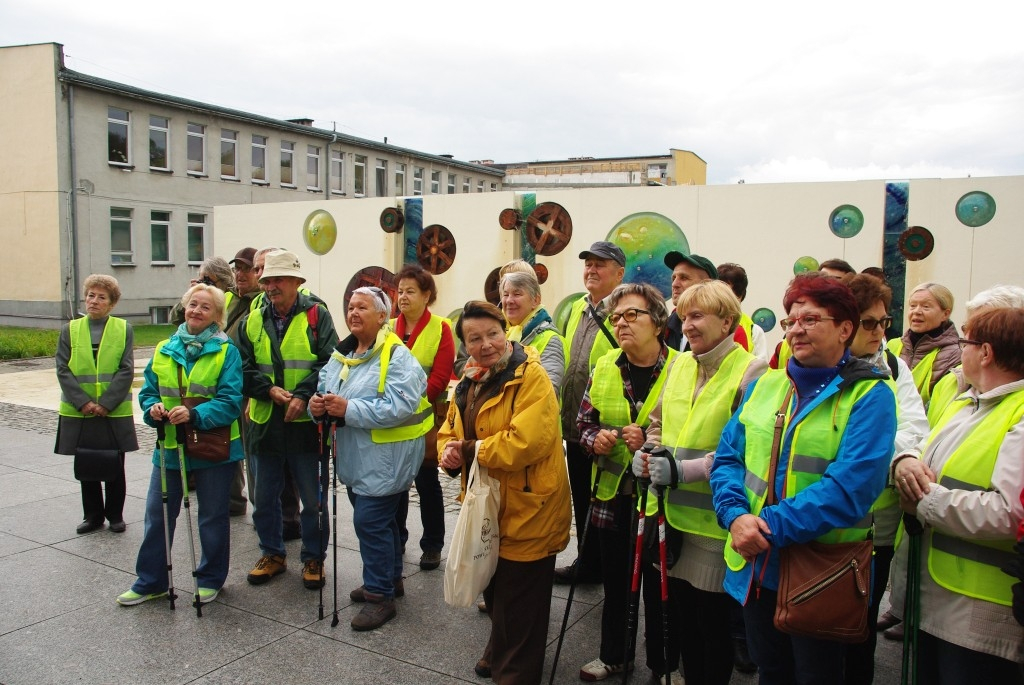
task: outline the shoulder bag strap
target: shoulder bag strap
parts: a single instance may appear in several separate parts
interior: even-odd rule
[[[786,414],[794,392],[794,387],[791,383],[789,389],[782,404],[776,414],[772,447],[768,478],[768,490],[767,494],[766,505],[773,505],[777,503],[775,486],[776,474],[784,429]]]
[[[587,306],[592,317],[597,323],[599,327],[610,343],[613,349],[618,349],[619,346],[613,335],[612,335],[604,324],[604,320],[598,313],[594,307],[590,302],[588,297],[587,302]]]

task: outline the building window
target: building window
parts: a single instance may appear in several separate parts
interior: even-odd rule
[[[440,194],[440,181],[441,171],[431,171],[431,194]]]
[[[319,146],[307,145],[307,190],[320,191],[320,186],[319,170],[320,166],[320,153],[321,149]]]
[[[495,183],[491,183],[490,186],[490,191],[492,192],[496,192],[497,190],[497,184]]]
[[[205,175],[205,126],[188,122],[187,129],[187,172],[192,175]]]
[[[167,306],[155,306],[150,308],[151,324],[157,325],[168,324],[170,321],[170,314],[173,307]]]
[[[187,241],[188,261],[189,265],[200,265],[205,257],[204,240],[206,220],[206,214],[190,213],[187,216]]]
[[[484,191],[484,181],[480,179],[477,183],[477,187],[476,192],[481,193]]]
[[[130,147],[130,113],[126,110],[108,106],[108,163],[127,167],[131,164]]]
[[[134,261],[132,233],[132,210],[130,209],[112,207],[110,211],[111,243],[111,265],[131,265]]]
[[[151,211],[151,261],[154,263],[171,263],[170,254],[169,238],[170,230],[170,212]]]
[[[222,129],[221,134],[221,177],[228,179],[237,179],[237,168],[238,164],[237,149],[237,132],[229,130]]]
[[[395,195],[400,196],[405,194],[405,182],[406,164],[402,163],[396,163],[395,168]]]
[[[169,157],[169,121],[166,117],[150,116],[149,133],[149,154],[150,160],[149,165],[151,169],[166,171],[170,170]]]
[[[456,174],[448,174],[447,179],[447,194],[456,194]]]
[[[424,169],[421,167],[414,167],[413,172],[413,195],[422,195],[423,191]]]
[[[471,193],[471,181],[470,177],[466,176],[467,177],[463,177],[463,188],[462,193]]]
[[[281,177],[280,182],[283,187],[287,187],[294,188],[293,171],[294,143],[282,141],[281,146],[281,166],[280,173]]]
[[[367,157],[356,154],[354,164],[354,195],[357,197],[364,197],[366,193],[366,167]]]
[[[266,155],[267,136],[252,135],[251,172],[251,181],[263,184],[267,183],[266,167],[267,153]]]
[[[344,152],[340,150],[331,150],[331,166],[330,170],[331,176],[331,192],[334,194],[344,195]]]
[[[387,188],[387,161],[383,159],[377,159],[376,164],[376,197],[386,197],[388,193]]]

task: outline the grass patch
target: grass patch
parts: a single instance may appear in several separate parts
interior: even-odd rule
[[[0,360],[5,360],[38,357],[54,357],[60,331],[55,330],[0,326]],[[155,325],[148,324],[134,326],[134,347],[151,347],[168,338],[177,328],[172,325]]]

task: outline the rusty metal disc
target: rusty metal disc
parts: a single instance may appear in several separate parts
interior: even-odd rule
[[[518,228],[522,221],[522,215],[517,209],[511,208],[506,208],[501,211],[498,218],[498,222],[501,228],[505,230],[514,230]]]
[[[540,284],[544,284],[548,278],[549,273],[547,268],[545,265],[537,263],[533,265],[534,270],[537,276],[538,281]]]
[[[545,202],[536,207],[526,219],[526,230],[527,240],[534,249],[536,253],[545,256],[553,256],[565,249],[571,239],[572,233],[572,221],[570,215],[562,206],[552,202]]]
[[[351,278],[346,287],[344,298],[344,307],[346,311],[353,291],[359,287],[374,286],[383,290],[389,297],[393,304],[393,311],[391,316],[397,316],[397,286],[394,273],[382,267],[372,266],[361,269]]]
[[[404,224],[404,216],[401,210],[394,207],[383,209],[380,216],[380,224],[382,229],[387,233],[396,233],[400,231]]]
[[[434,224],[425,228],[417,241],[416,248],[417,261],[428,271],[435,276],[447,271],[453,265],[456,254],[456,245],[454,237],[446,227],[438,224]]]
[[[501,296],[499,290],[499,276],[500,268],[494,268],[485,279],[484,290],[485,299],[496,306],[500,305]]]
[[[899,249],[902,255],[909,261],[916,261],[924,259],[930,255],[934,248],[934,238],[930,231],[923,227],[916,226],[909,228],[902,232],[899,239]]]

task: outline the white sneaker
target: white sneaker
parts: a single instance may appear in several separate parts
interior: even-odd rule
[[[593,682],[603,680],[614,674],[621,674],[624,670],[629,671],[633,671],[633,661],[623,666],[622,664],[614,665],[605,664],[601,659],[596,659],[583,666],[580,670],[579,678],[584,681],[589,682]]]

